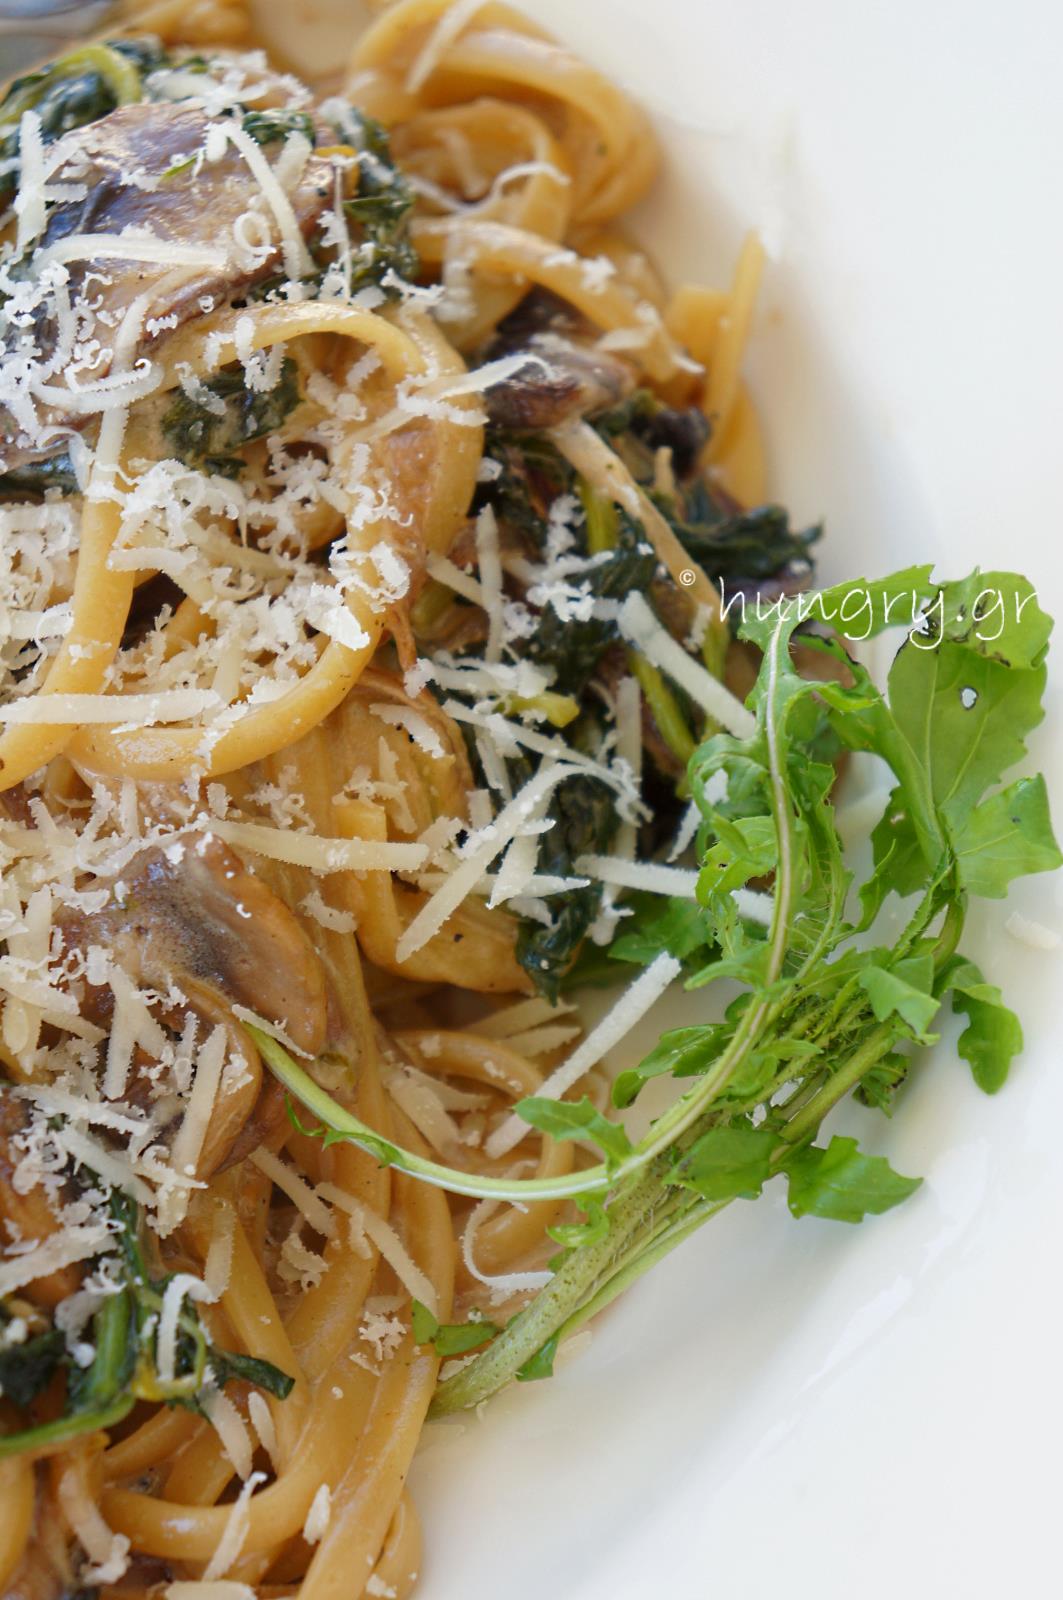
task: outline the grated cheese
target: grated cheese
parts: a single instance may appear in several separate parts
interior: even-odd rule
[[[249,1023],[280,1043],[290,1053],[308,1060],[312,1059],[311,1054],[298,1046],[285,1030],[283,1025],[265,1018],[249,1008],[237,1003],[231,1007],[232,1014],[236,1019],[245,1023]]]
[[[426,562],[426,569],[430,577],[465,598],[487,610],[487,602],[482,584],[475,578],[465,572],[448,558],[430,552]]]
[[[485,0],[456,0],[453,4],[444,12],[409,69],[405,83],[406,91],[410,94],[417,94],[437,67],[443,54],[457,39],[477,12],[483,8]]]
[[[483,593],[483,604],[488,616],[488,637],[485,645],[484,660],[488,663],[495,663],[501,660],[504,631],[503,583],[497,520],[492,506],[486,504],[476,517],[475,530],[480,585]]]
[[[316,1492],[307,1512],[302,1531],[303,1537],[307,1544],[312,1545],[320,1542],[327,1530],[331,1519],[331,1491],[328,1484],[322,1483]]]
[[[44,156],[41,119],[37,112],[27,109],[22,115],[19,127],[19,151],[20,173],[19,188],[14,207],[18,222],[16,238],[16,251],[19,255],[44,230],[46,211]]]
[[[181,1124],[171,1146],[171,1161],[177,1172],[193,1176],[215,1106],[226,1056],[227,1033],[223,1025],[217,1024],[198,1053],[192,1090]]]
[[[42,724],[124,724],[130,727],[148,727],[155,724],[184,721],[219,707],[221,703],[214,691],[194,689],[179,689],[154,693],[121,695],[62,693],[39,695],[0,706],[0,722],[9,725]]]
[[[9,1295],[35,1281],[68,1266],[81,1262],[100,1252],[109,1243],[110,1233],[105,1224],[90,1224],[67,1226],[44,1241],[15,1255],[0,1257],[0,1297]]]
[[[348,1212],[358,1223],[411,1296],[419,1301],[435,1314],[438,1307],[438,1299],[434,1285],[420,1267],[416,1265],[399,1236],[387,1221],[369,1207],[364,1206],[346,1191],[331,1183],[318,1184],[316,1192],[324,1200]]]
[[[624,602],[619,612],[619,624],[622,634],[642,651],[650,661],[686,690],[697,703],[729,732],[741,739],[749,739],[755,734],[757,725],[755,716],[675,640],[657,620],[641,593],[631,593]]]
[[[290,280],[297,280],[313,272],[314,268],[289,197],[279,182],[260,145],[235,120],[211,124],[208,135],[219,129],[242,157],[259,186],[280,230],[284,268]]]
[[[231,1277],[235,1235],[236,1214],[232,1206],[226,1202],[215,1207],[211,1240],[204,1265],[203,1277],[212,1303],[219,1301],[228,1288]]]
[[[412,707],[384,702],[371,702],[369,709],[373,715],[390,726],[403,729],[420,749],[435,759],[445,758],[446,752],[437,732],[425,715]]]
[[[445,1155],[459,1143],[458,1127],[443,1105],[430,1080],[403,1067],[388,1066],[385,1062],[382,1066],[382,1077],[387,1091],[418,1130],[437,1152]]]
[[[336,1229],[334,1218],[320,1197],[320,1188],[316,1191],[310,1187],[297,1171],[267,1149],[259,1148],[249,1158],[293,1203],[301,1214],[315,1231],[326,1238],[334,1238]]]
[[[269,1405],[265,1398],[258,1390],[252,1389],[248,1396],[248,1408],[250,1420],[261,1445],[269,1457],[276,1472],[279,1465],[279,1457],[276,1431],[272,1413]]]
[[[176,1273],[164,1290],[162,1307],[160,1311],[156,1343],[158,1377],[164,1384],[174,1381],[180,1314],[185,1298],[202,1303],[208,1301],[210,1292],[200,1278],[188,1273]]]
[[[701,819],[701,813],[696,801],[691,800],[685,809],[667,858],[669,863],[675,862],[682,856],[694,841]]]
[[[610,1011],[582,1042],[567,1060],[545,1079],[537,1091],[539,1097],[558,1099],[620,1042],[662,996],[681,971],[681,962],[662,952],[623,993]],[[486,1150],[491,1159],[499,1159],[513,1149],[529,1132],[528,1124],[512,1113],[486,1140]]]
[[[194,267],[220,273],[226,269],[229,259],[224,251],[204,246],[184,244],[174,240],[164,240],[146,233],[129,232],[120,234],[74,234],[63,237],[39,252],[35,258],[35,269],[39,272],[56,263],[64,265],[77,260],[117,259],[135,262]]]
[[[540,1290],[552,1281],[552,1273],[544,1270],[513,1271],[492,1275],[482,1272],[475,1261],[475,1243],[479,1230],[499,1208],[500,1202],[493,1199],[483,1199],[473,1208],[461,1236],[462,1259],[469,1273],[478,1281],[490,1289],[494,1300],[502,1301],[512,1294]]]
[[[266,1474],[256,1470],[247,1478],[231,1508],[223,1533],[203,1575],[207,1583],[224,1577],[239,1558],[246,1540],[249,1527],[248,1501],[257,1487],[266,1481]]]
[[[105,1521],[86,1484],[86,1476],[80,1463],[74,1463],[60,1473],[57,1485],[57,1496],[65,1518],[89,1560],[89,1564],[78,1574],[83,1583],[105,1585],[117,1583],[127,1570],[130,1541],[128,1537],[114,1532]]]
[[[199,1395],[200,1403],[207,1418],[217,1434],[223,1449],[238,1476],[244,1481],[251,1473],[253,1458],[253,1443],[246,1425],[235,1404],[225,1393],[219,1390],[209,1390]]]
[[[319,889],[315,887],[304,896],[300,903],[300,909],[327,930],[349,935],[356,931],[357,921],[352,913],[333,907],[325,901]]]
[[[473,835],[474,844],[472,850],[419,910],[397,942],[396,956],[400,964],[422,948],[442,927],[452,913],[474,889],[482,873],[528,821],[539,802],[576,769],[560,764],[541,768],[499,814],[482,835]]]
[[[427,860],[428,850],[421,843],[391,843],[360,839],[329,838],[305,834],[297,834],[255,823],[211,819],[207,832],[237,847],[242,846],[256,854],[325,874],[346,871],[414,871]]]

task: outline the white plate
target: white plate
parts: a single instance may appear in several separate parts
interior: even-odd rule
[[[975,910],[969,943],[1025,1019],[1028,1046],[1004,1092],[991,1102],[974,1089],[947,1030],[891,1125],[866,1115],[867,1138],[928,1182],[902,1209],[857,1228],[789,1217],[780,1198],[734,1208],[652,1273],[599,1326],[588,1348],[553,1381],[515,1390],[462,1424],[432,1427],[412,1479],[428,1536],[423,1600],[600,1600],[663,1594],[757,1600],[783,1590],[794,1600],[1048,1594],[1057,1562],[1060,1264],[1063,1188],[1058,1179],[1063,1087],[1057,1024],[1061,957],[1023,947],[1002,931],[1012,908],[1063,931],[1063,881],[1031,879],[1005,904]],[[749,369],[771,434],[775,490],[803,517],[827,516],[822,571],[842,579],[932,558],[954,577],[976,564],[1025,570],[1051,611],[1063,603],[1063,475],[1060,471],[1063,245],[1056,152],[1063,148],[1063,10],[1045,0],[890,0],[742,0],[539,0],[530,9],[639,94],[659,120],[667,171],[640,222],[643,237],[669,275],[723,281],[744,227],[761,225],[775,254]],[[1063,814],[1060,660],[1046,723],[1032,746]]]

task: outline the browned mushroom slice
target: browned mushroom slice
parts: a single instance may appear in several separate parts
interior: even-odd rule
[[[283,1127],[284,1106],[263,1080],[259,1056],[232,1017],[231,1007],[238,1003],[285,1029],[301,1051],[321,1053],[327,1038],[328,999],[322,966],[298,919],[225,845],[205,834],[187,837],[182,852],[144,851],[124,873],[125,899],[89,916],[70,912],[60,921],[67,949],[103,945],[132,978],[166,990],[172,983],[185,998],[182,1008],[199,1016],[209,1028],[221,1023],[230,1031],[230,1054],[243,1057],[244,1087],[219,1101],[197,1162],[197,1176],[204,1177],[261,1142],[267,1142]],[[106,1026],[109,1020],[110,990],[89,991],[83,1009]],[[134,1080],[128,1095],[136,1103],[139,1090]],[[249,1144],[249,1126],[257,1131]]]
[[[51,1206],[47,1192],[43,1187],[21,1185],[16,1177],[21,1158],[15,1141],[28,1125],[26,1106],[16,1098],[9,1086],[0,1084],[0,1223],[13,1238],[42,1242],[59,1231],[61,1224]],[[82,1269],[78,1266],[66,1266],[33,1281],[24,1289],[25,1296],[39,1306],[52,1309],[80,1286]]]
[[[229,144],[215,161],[201,159],[209,119],[203,110],[185,104],[149,103],[131,104],[65,136],[60,147],[66,159],[56,176],[85,194],[54,205],[37,249],[37,264],[73,249],[63,243],[79,235],[117,235],[127,230],[146,234],[166,245],[201,247],[218,255],[215,265],[180,264],[164,259],[148,262],[111,257],[69,260],[67,289],[82,340],[94,338],[102,347],[92,380],[106,375],[114,327],[135,298],[147,296],[140,353],[153,353],[177,325],[225,305],[282,268],[279,229],[258,182],[241,153]],[[298,226],[305,238],[335,197],[331,163],[312,154],[288,196]],[[40,307],[34,332],[40,360],[48,361],[60,346],[59,309]],[[13,432],[9,417],[0,444],[7,471],[39,455],[35,441]],[[57,425],[81,427],[86,420],[52,403],[40,419],[44,432]],[[259,214],[255,237],[238,240],[236,226],[251,209]],[[23,330],[15,329],[10,337],[24,339]]]
[[[244,1005],[285,1028],[299,1048],[313,1054],[323,1047],[326,1022],[325,981],[313,948],[295,916],[229,848],[210,835],[188,835],[181,850],[146,850],[123,872],[124,900],[89,916],[68,915],[62,923],[67,945],[102,944],[132,977],[160,986],[185,979],[215,992],[224,1002]]]
[[[553,427],[573,417],[591,415],[617,405],[635,388],[634,370],[623,360],[552,331],[534,335],[523,350],[512,353],[527,357],[522,366],[484,392],[488,417],[495,426],[519,430],[541,430]]]
[[[144,102],[126,106],[65,137],[66,166],[76,171],[88,191],[84,199],[63,201],[52,210],[38,248],[44,251],[77,234],[118,234],[128,229],[149,233],[165,243],[218,249],[228,258],[220,268],[112,260],[70,263],[70,290],[75,296],[91,270],[95,315],[106,327],[109,313],[124,311],[136,296],[150,295],[146,318],[177,315],[178,324],[203,313],[202,299],[209,297],[215,306],[277,272],[282,262],[281,248],[240,248],[232,229],[256,200],[276,242],[278,229],[244,156],[230,144],[215,161],[200,158],[210,120],[203,110],[182,104]],[[305,237],[335,196],[332,165],[312,154],[287,198]]]

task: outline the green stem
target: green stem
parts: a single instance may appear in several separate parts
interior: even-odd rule
[[[437,1416],[468,1407],[508,1383],[565,1320],[571,1306],[579,1304],[610,1269],[663,1191],[661,1172],[655,1166],[618,1191],[609,1207],[610,1231],[599,1243],[578,1248],[562,1263],[548,1285],[512,1320],[505,1330],[476,1360],[439,1385],[429,1415]]]
[[[243,1025],[271,1071],[296,1099],[318,1117],[331,1134],[354,1143],[384,1165],[392,1166],[429,1184],[463,1196],[524,1202],[537,1198],[567,1198],[604,1189],[613,1179],[604,1163],[555,1179],[496,1179],[451,1168],[420,1157],[381,1136],[340,1105],[297,1064],[277,1041],[250,1023]],[[645,1162],[641,1160],[627,1164],[636,1168]]]
[[[49,1453],[80,1436],[114,1426],[128,1415],[136,1402],[131,1392],[119,1396],[109,1404],[90,1410],[75,1412],[36,1427],[0,1437],[0,1460],[29,1452]]]

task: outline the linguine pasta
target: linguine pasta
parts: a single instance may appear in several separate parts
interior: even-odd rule
[[[604,1096],[600,1061],[679,969],[662,957],[585,1039],[567,988],[605,958],[637,897],[692,895],[685,760],[708,728],[742,730],[750,667],[720,618],[719,573],[759,586],[806,581],[805,537],[764,513],[764,448],[740,371],[763,255],[749,239],[728,288],[666,287],[623,225],[657,170],[652,130],[628,96],[508,5],[405,0],[382,11],[333,82],[303,85],[263,58],[238,1],[166,2],[10,90],[0,110],[5,198],[0,406],[0,849],[3,853],[0,1051],[0,1594],[332,1599],[410,1594],[423,1564],[417,1512],[404,1486],[447,1343],[422,1327],[465,1327],[452,1355],[475,1347],[477,1320],[500,1327],[549,1276],[550,1227],[570,1223],[585,1149],[512,1121],[511,1106],[531,1094]],[[326,1143],[271,1073],[278,1054],[301,1065],[360,1126],[433,1168],[470,1176],[464,1193],[381,1163],[372,1143]]]

